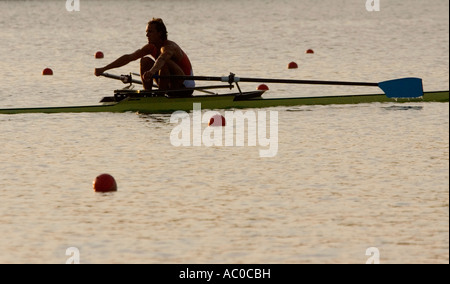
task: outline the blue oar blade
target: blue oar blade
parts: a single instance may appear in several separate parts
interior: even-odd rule
[[[422,79],[418,78],[404,78],[400,79],[392,80],[381,82],[378,85],[385,93],[387,97],[392,98],[415,98],[423,96],[423,88]]]

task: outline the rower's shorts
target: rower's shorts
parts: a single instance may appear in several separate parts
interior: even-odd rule
[[[195,81],[193,80],[185,80],[184,82],[184,86],[187,88],[195,88]],[[190,76],[193,76],[193,71],[191,68]]]
[[[173,92],[168,91],[167,94],[170,97],[175,97],[179,98],[186,97],[192,97],[194,90],[185,90],[181,91]],[[195,81],[193,80],[185,80],[183,83],[186,88],[189,89],[195,88]],[[190,76],[193,76],[193,71],[191,68],[191,72]]]

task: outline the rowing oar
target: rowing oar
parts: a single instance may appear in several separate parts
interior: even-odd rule
[[[120,75],[120,76],[112,74],[106,73],[102,73],[101,76],[118,80],[122,81],[125,84],[129,84],[133,83],[138,84],[142,84],[142,82],[138,80],[134,79],[133,80],[131,75]]]
[[[422,79],[418,78],[404,78],[385,81],[377,83],[361,82],[330,81],[306,80],[278,79],[256,78],[243,78],[237,77],[232,73],[228,76],[217,77],[209,76],[159,76],[162,78],[171,78],[187,80],[210,81],[215,81],[228,82],[229,84],[241,82],[268,83],[300,84],[336,85],[349,86],[373,86],[378,87],[383,90],[387,97],[392,98],[414,98],[423,96],[423,90]]]
[[[120,76],[112,74],[107,73],[103,73],[100,75],[109,78],[116,79],[121,81],[125,84],[129,84],[133,83],[138,84],[144,84],[139,80],[137,80],[132,78],[132,74],[137,75],[139,74],[134,73],[129,74],[131,75],[120,75]],[[153,84],[153,87],[157,88],[159,87],[155,84]]]

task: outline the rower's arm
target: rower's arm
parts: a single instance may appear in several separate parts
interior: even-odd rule
[[[163,69],[162,68],[166,63],[166,62],[172,58],[175,52],[174,48],[171,46],[167,46],[169,47],[163,47],[161,51],[161,54],[157,59],[154,65],[150,70],[149,72],[152,74],[157,74],[159,70]]]
[[[102,68],[96,68],[95,71],[95,75],[98,76],[107,71],[108,70],[112,69],[119,68],[128,64],[131,62],[143,57],[148,54],[148,48],[144,47],[144,48],[138,50],[133,53],[124,55],[120,57],[111,63]]]
[[[132,56],[128,54],[120,57],[111,63],[104,67],[105,71],[111,69],[118,68],[123,66],[126,65],[132,61]]]

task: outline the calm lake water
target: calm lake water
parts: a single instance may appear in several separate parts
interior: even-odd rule
[[[69,258],[65,251],[72,246],[78,249],[81,263],[367,263],[367,248],[378,248],[380,263],[449,263],[449,103],[383,104],[312,106],[258,110],[278,113],[276,156],[269,158],[259,157],[266,146],[212,147],[205,146],[175,147],[169,138],[176,124],[170,123],[170,115],[115,114],[109,113],[0,115],[0,197],[0,263],[65,263]],[[168,26],[169,38],[179,43],[191,59],[196,75],[222,76],[234,71],[238,76],[375,82],[404,77],[422,77],[425,91],[449,90],[449,2],[445,0],[418,1],[380,0],[380,12],[368,12],[362,0],[322,1],[273,0],[225,1],[102,1],[80,0],[80,11],[68,12],[64,0],[52,1],[0,1],[0,108],[97,104],[101,98],[124,86],[121,82],[93,76],[93,70],[145,45],[145,24],[153,17],[162,17]],[[289,85],[271,85],[266,97],[286,97],[375,93],[381,91],[368,87],[340,87]],[[105,194],[93,193],[92,180],[106,172],[114,176],[118,184],[118,192]],[[135,62],[110,73],[121,74],[139,71],[139,64]],[[45,67],[53,68],[54,76],[41,76]],[[287,63],[296,61],[300,69],[288,70]],[[257,85],[243,82],[243,90],[253,90]],[[94,54],[100,50],[106,54],[104,59],[95,59]],[[316,52],[312,55],[304,53],[309,47]]]

